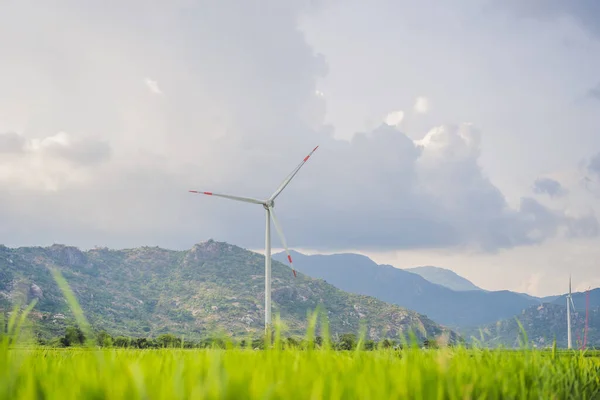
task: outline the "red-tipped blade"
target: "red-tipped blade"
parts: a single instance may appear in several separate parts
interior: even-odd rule
[[[287,254],[289,255],[287,257],[291,267],[292,267],[292,272],[293,270],[294,277],[297,277],[296,271],[293,267],[293,264],[291,255]],[[287,252],[287,249],[286,250]]]
[[[317,149],[320,146],[316,146],[303,160],[288,176],[282,183],[269,199],[271,201],[276,199],[276,198],[290,182],[298,172],[300,169]]]
[[[303,162],[306,162],[311,156],[318,148],[320,146],[316,146],[304,159]]]
[[[228,195],[224,194],[220,194],[206,191],[190,190],[189,191],[190,193],[207,195],[212,196],[226,198],[232,200],[240,201],[250,203],[259,204],[263,204],[263,201],[256,199],[237,196]]]

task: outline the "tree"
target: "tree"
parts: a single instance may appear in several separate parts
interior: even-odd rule
[[[341,350],[352,350],[356,348],[357,341],[356,336],[355,334],[347,333],[342,335],[341,334],[337,347]]]
[[[130,345],[130,339],[126,337],[122,336],[117,336],[114,340],[114,344],[116,347],[125,348],[129,347]]]
[[[105,331],[103,330],[98,333],[96,337],[96,341],[99,346],[104,347],[112,347],[113,345],[113,340],[112,336]]]
[[[287,338],[287,342],[286,344],[288,348],[298,348],[298,347],[300,344],[297,340],[291,337],[289,337]]]
[[[323,343],[323,338],[320,336],[316,336],[315,339],[315,345],[319,347],[322,347]]]
[[[364,343],[364,349],[367,350],[374,350],[376,347],[376,343],[372,340],[366,340]]]
[[[159,347],[168,348],[176,347],[180,347],[181,345],[181,339],[171,334],[162,334],[156,338],[156,341]]]
[[[66,347],[73,346],[82,345],[85,341],[85,335],[78,327],[70,326],[66,328],[64,337],[61,338],[61,344]]]
[[[265,344],[264,339],[253,339],[252,342],[252,348],[255,349],[264,349]]]
[[[137,338],[132,341],[132,346],[133,346],[139,349],[145,349],[149,347],[150,347],[149,344],[148,340],[145,338]]]

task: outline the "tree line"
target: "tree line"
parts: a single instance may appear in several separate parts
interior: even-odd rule
[[[224,349],[235,347],[239,348],[264,349],[267,343],[274,343],[266,340],[264,336],[247,339],[235,339],[227,337],[207,338],[196,340],[190,340],[168,333],[160,335],[154,338],[148,337],[136,337],[114,336],[103,330],[95,333],[93,338],[88,338],[78,326],[67,326],[64,335],[49,340],[37,339],[40,345],[55,347],[77,347],[91,344],[96,347],[109,348],[151,349],[170,348],[182,348],[186,349],[201,348],[220,348]],[[363,350],[388,349],[402,349],[402,344],[395,340],[386,338],[379,341],[369,340],[361,340],[353,332],[331,337],[327,346],[334,350],[355,350],[359,345]],[[312,346],[320,348],[326,344],[322,336],[316,336],[312,341],[302,338],[289,337],[283,338],[279,341],[281,348],[288,348],[305,349]],[[420,347],[431,348],[438,347],[436,342],[425,340],[418,344]]]

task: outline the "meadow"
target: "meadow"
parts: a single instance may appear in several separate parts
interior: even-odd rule
[[[369,351],[364,350],[364,331],[354,351],[333,349],[327,339],[318,345],[314,341],[317,312],[310,317],[310,327],[303,347],[291,346],[281,338],[279,328],[264,350],[237,346],[228,341],[225,348],[192,349],[172,348],[135,350],[129,349],[101,348],[90,339],[83,347],[62,349],[42,347],[27,343],[27,336],[20,333],[26,325],[27,313],[33,308],[33,303],[22,312],[13,312],[6,324],[6,334],[0,337],[0,399],[279,399],[581,399],[600,399],[600,358],[598,354],[584,351],[539,350],[527,348],[518,351],[480,348],[467,348],[461,345],[432,349],[421,349],[415,341],[405,342],[401,348],[379,348]],[[79,325],[92,337],[82,312],[65,282],[57,277]]]
[[[10,349],[4,345],[0,352],[0,399],[322,399],[480,399],[600,399],[600,358],[587,356],[581,352],[547,352],[536,350],[511,351],[455,348],[428,350],[417,349],[361,351],[337,351],[322,349],[303,350],[293,349],[278,350],[222,349],[186,350],[182,349],[138,350],[108,349]]]

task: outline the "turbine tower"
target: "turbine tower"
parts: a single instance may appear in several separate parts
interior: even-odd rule
[[[190,190],[191,193],[200,194],[224,198],[237,201],[262,205],[265,210],[266,218],[265,245],[265,331],[269,334],[271,323],[271,230],[271,218],[273,222],[281,242],[287,254],[287,257],[295,278],[297,273],[293,267],[292,258],[287,246],[287,244],[280,225],[274,211],[274,201],[290,182],[319,146],[316,146],[303,160],[285,179],[273,194],[268,199],[263,200],[202,191]]]
[[[566,297],[567,307],[567,331],[568,329],[567,335],[568,349],[572,349],[571,323],[571,306],[573,309],[574,312],[575,310],[574,304],[573,302],[571,292],[572,292],[571,287],[571,276],[569,276],[569,291]]]

